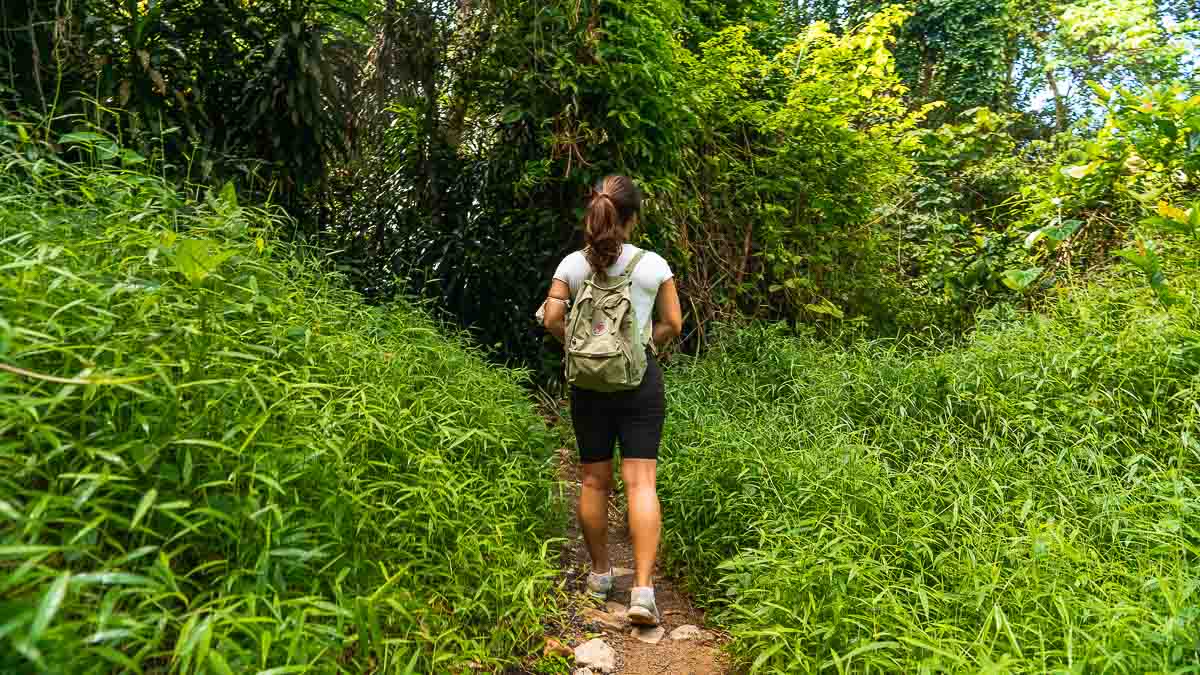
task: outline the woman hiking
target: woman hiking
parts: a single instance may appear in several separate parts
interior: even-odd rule
[[[682,315],[672,272],[663,257],[627,243],[641,211],[641,192],[629,177],[615,175],[604,178],[592,192],[585,219],[586,249],[569,254],[557,267],[544,309],[544,327],[567,346],[567,378],[571,382],[570,407],[581,464],[582,486],[577,514],[593,564],[586,584],[590,595],[603,602],[613,589],[613,574],[607,546],[607,504],[612,482],[614,446],[619,442],[634,554],[635,580],[627,613],[633,624],[656,625],[661,621],[655,601],[652,577],[660,537],[661,517],[656,488],[657,456],[666,412],[662,372],[654,356],[657,349],[681,333]],[[640,343],[621,350],[613,346]],[[655,309],[658,321],[650,321]]]

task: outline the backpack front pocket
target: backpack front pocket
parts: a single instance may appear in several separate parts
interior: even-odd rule
[[[616,349],[603,351],[589,350],[572,350],[568,352],[569,374],[570,383],[579,387],[599,391],[617,391],[627,388],[629,365],[628,357],[622,349]]]

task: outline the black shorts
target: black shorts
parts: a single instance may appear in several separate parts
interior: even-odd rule
[[[581,463],[609,461],[613,458],[614,446],[619,439],[622,459],[657,459],[666,414],[665,393],[661,368],[653,356],[648,354],[647,368],[640,386],[634,390],[618,392],[598,392],[572,387],[570,399],[572,420]]]

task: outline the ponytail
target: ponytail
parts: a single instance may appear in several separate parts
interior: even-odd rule
[[[625,176],[611,175],[602,180],[598,188],[593,190],[585,219],[585,231],[587,248],[585,254],[589,265],[602,274],[617,261],[622,251],[625,237],[624,227],[641,209],[641,193],[632,180]]]

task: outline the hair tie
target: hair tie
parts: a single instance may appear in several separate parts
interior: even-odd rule
[[[603,191],[599,191],[593,188],[591,191],[591,198],[593,201],[600,198],[605,198],[612,202],[612,196],[608,193]]]

